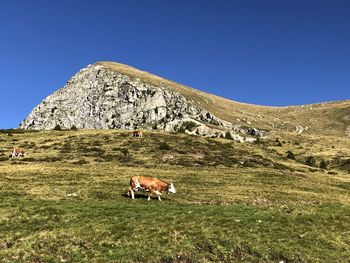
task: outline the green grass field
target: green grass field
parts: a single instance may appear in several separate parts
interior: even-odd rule
[[[275,138],[254,144],[242,144],[223,139],[210,139],[179,134],[171,134],[156,132],[146,132],[144,138],[134,138],[124,131],[84,131],[2,132],[0,138],[0,262],[337,262],[350,262],[350,204],[349,143],[346,139],[285,135],[276,142]],[[163,203],[154,198],[148,203],[144,193],[139,193],[134,201],[125,195],[132,175],[155,176],[174,183],[177,189],[177,195],[163,195]],[[8,156],[15,145],[27,149],[28,156],[10,160]],[[305,161],[311,154],[316,160],[315,166],[305,165]],[[285,158],[288,150],[295,153],[295,159]],[[325,160],[328,169],[319,168],[320,160]]]

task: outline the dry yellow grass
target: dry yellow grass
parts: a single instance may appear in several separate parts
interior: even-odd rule
[[[27,157],[0,162],[2,176],[7,180],[0,180],[0,187],[23,192],[29,195],[40,196],[50,199],[64,198],[66,194],[73,190],[69,188],[63,191],[62,186],[72,180],[80,181],[89,180],[97,184],[108,181],[112,184],[124,185],[123,192],[127,187],[128,178],[135,174],[156,176],[175,181],[187,180],[196,181],[203,177],[216,186],[204,190],[196,189],[182,189],[175,199],[181,203],[208,202],[212,200],[222,203],[246,202],[251,203],[260,198],[269,199],[273,202],[293,202],[317,200],[350,203],[349,194],[339,194],[339,191],[328,187],[329,185],[350,184],[350,179],[346,170],[340,169],[334,161],[335,157],[350,158],[350,144],[348,140],[329,136],[279,134],[280,147],[276,144],[274,137],[259,144],[237,143],[224,139],[210,139],[182,134],[171,134],[163,132],[153,132],[145,131],[145,138],[140,139],[131,137],[129,132],[109,130],[80,130],[78,131],[46,131],[9,135],[0,133],[1,149],[0,155],[7,156],[14,145],[24,147],[28,153]],[[329,170],[324,170],[304,164],[305,159],[312,154],[316,159],[318,164],[323,158],[329,165]],[[57,188],[54,184],[49,187],[45,180],[56,176],[64,184]],[[40,180],[35,180],[29,184],[13,184],[11,180],[27,181],[40,175]],[[278,192],[269,182],[279,184],[283,181],[289,183]],[[285,158],[287,151],[292,151],[296,157],[296,161]],[[127,149],[130,159],[124,160],[123,149]],[[169,150],[161,150],[162,143],[169,145]],[[80,190],[79,196],[89,196]],[[333,175],[326,174],[328,171],[334,171]],[[188,195],[185,199],[183,194],[187,191]],[[256,186],[259,181],[262,187]]]
[[[139,70],[130,66],[113,62],[103,62],[96,63],[117,72],[130,76],[132,78],[138,78],[147,83],[157,86],[164,86],[175,90],[180,93],[195,104],[211,112],[220,118],[235,123],[252,126],[269,130],[282,130],[295,131],[296,126],[308,127],[307,133],[337,135],[344,136],[347,128],[350,124],[350,101],[342,101],[326,103],[299,106],[279,107],[262,106],[242,103],[234,101],[198,90],[189,87],[163,78],[155,75],[148,72]],[[282,94],[271,94],[271,96],[279,96]]]

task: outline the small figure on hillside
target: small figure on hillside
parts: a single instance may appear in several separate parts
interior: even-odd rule
[[[142,131],[138,130],[134,130],[132,133],[132,136],[135,137],[142,138],[143,136],[143,135]]]
[[[17,157],[26,156],[26,153],[24,149],[20,148],[16,147],[18,148],[14,148],[11,153],[10,157],[12,158]]]

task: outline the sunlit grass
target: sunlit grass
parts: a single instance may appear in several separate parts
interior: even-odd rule
[[[287,141],[281,146],[276,146],[272,140],[263,145],[234,143],[228,140],[208,139],[180,134],[148,133],[141,139],[130,137],[127,132],[105,131],[49,131],[9,135],[1,133],[0,140],[1,151],[5,157],[12,146],[25,145],[29,156],[12,160],[6,159],[0,162],[0,262],[218,262],[347,262],[350,257],[350,177],[346,170],[334,168],[335,175],[331,175],[321,169],[308,167],[302,163],[303,156],[296,147],[302,147],[311,151],[313,147],[327,147],[327,137],[316,146],[308,146],[308,138],[301,138],[299,146]],[[165,195],[161,203],[155,198],[148,202],[145,193],[138,193],[137,198],[132,200],[126,196],[129,178],[134,175],[154,176],[174,182],[178,193],[174,195]],[[294,151],[300,160],[288,160],[281,155],[288,149]],[[329,139],[335,147],[345,150],[346,142],[335,143]],[[333,158],[332,152],[317,153],[325,158]],[[165,141],[170,147],[165,149],[158,146]],[[247,166],[243,163],[250,160],[251,164]],[[128,149],[128,159],[124,149]],[[83,165],[80,160],[86,161]]]

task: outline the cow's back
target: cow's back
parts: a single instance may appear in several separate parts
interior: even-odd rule
[[[159,190],[159,191],[163,190],[164,186],[162,185],[166,183],[164,183],[160,180],[156,178],[151,177],[137,176],[133,176],[130,180],[130,185],[133,187],[135,187],[137,181],[141,186],[142,188],[150,190]]]

